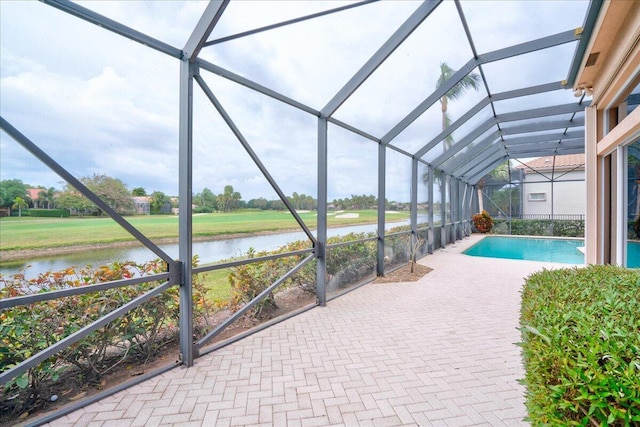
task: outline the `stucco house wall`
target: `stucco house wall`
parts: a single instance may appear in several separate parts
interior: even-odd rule
[[[584,170],[562,173],[562,177],[553,182],[553,188],[551,182],[538,182],[548,180],[545,176],[535,173],[530,173],[525,176],[523,195],[523,214],[552,214],[552,200],[553,202],[553,215],[585,215],[586,187],[584,180]]]

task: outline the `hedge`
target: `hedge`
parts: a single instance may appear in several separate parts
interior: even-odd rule
[[[28,212],[29,216],[34,217],[69,217],[71,212],[67,209],[29,209]]]
[[[571,426],[640,426],[640,271],[613,266],[588,266],[590,267],[537,272],[527,278],[522,297],[520,327],[525,368],[526,404],[532,425]]]
[[[497,234],[525,235],[530,236],[547,236],[570,237],[584,237],[584,220],[532,220],[512,219],[510,233],[508,220],[500,219],[494,219],[495,226],[493,232]]]

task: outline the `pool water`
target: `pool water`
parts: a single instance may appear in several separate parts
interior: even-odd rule
[[[640,242],[628,242],[627,251],[627,267],[632,268],[640,268]]]
[[[571,264],[584,264],[584,254],[577,249],[584,246],[584,241],[580,239],[531,238],[519,237],[487,236],[465,251],[464,254],[474,256],[538,261],[544,261]]]

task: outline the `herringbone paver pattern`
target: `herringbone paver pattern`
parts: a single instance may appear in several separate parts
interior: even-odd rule
[[[543,266],[550,268],[559,265],[469,257],[459,253],[477,239],[473,237],[422,259],[435,270],[416,283],[370,284],[328,303],[327,307],[314,309],[197,360],[194,367],[175,369],[55,421],[53,426],[258,426],[321,426],[336,425],[359,426],[475,426],[479,425],[508,426],[524,425],[523,387],[517,382],[523,375],[518,341],[519,293],[524,277]]]

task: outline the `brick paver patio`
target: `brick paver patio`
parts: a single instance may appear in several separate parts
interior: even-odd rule
[[[459,253],[479,238],[473,236],[419,261],[435,269],[416,283],[369,284],[328,303],[325,308],[316,308],[196,360],[195,366],[187,369],[180,367],[54,421],[51,426],[148,426],[165,425],[188,426],[320,426],[335,425],[358,426],[510,426],[525,425],[524,390],[517,380],[523,376],[519,347],[514,344],[521,339],[517,330],[521,288],[524,277],[541,268],[563,267],[558,264],[470,257]]]

